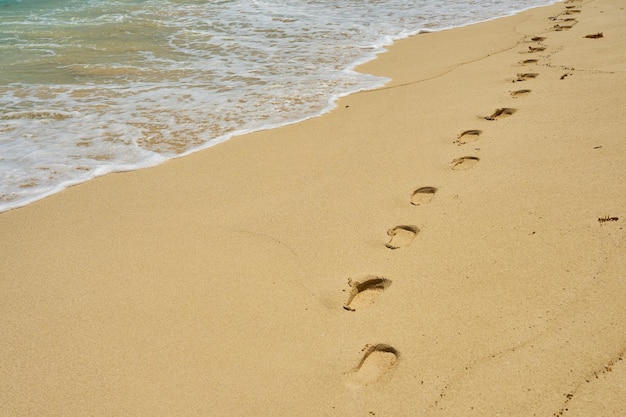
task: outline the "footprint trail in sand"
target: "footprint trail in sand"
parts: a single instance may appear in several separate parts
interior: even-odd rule
[[[435,187],[428,186],[426,187],[421,187],[414,191],[411,198],[411,204],[417,206],[427,204],[431,202],[435,194],[439,190]]]
[[[511,96],[515,98],[523,97],[531,93],[532,90],[528,89],[520,89],[522,90],[518,90],[510,92]]]
[[[400,225],[388,230],[387,233],[390,239],[386,246],[391,249],[396,249],[404,247],[409,246],[419,232],[419,230],[416,226],[408,225]]]
[[[497,108],[492,115],[485,117],[486,120],[493,121],[503,119],[508,117],[514,114],[517,110],[512,108]]]
[[[349,284],[351,288],[349,297],[343,308],[349,311],[354,311],[371,306],[377,299],[392,283],[392,281],[386,278],[375,276],[367,276],[353,280],[349,279]]]
[[[369,346],[366,350],[360,362],[354,370],[346,375],[349,382],[357,386],[367,386],[378,382],[389,374],[392,369],[396,366],[399,359],[399,354],[397,350],[391,346],[386,344],[378,344],[373,346]]]
[[[469,169],[476,165],[479,161],[480,160],[478,157],[468,156],[464,156],[466,157],[461,157],[456,159],[452,161],[452,165],[451,169],[456,170],[464,170]]]
[[[478,140],[480,135],[482,134],[482,130],[466,130],[459,135],[455,142],[461,144],[463,144],[473,142]]]

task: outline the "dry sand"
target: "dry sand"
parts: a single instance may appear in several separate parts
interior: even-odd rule
[[[283,128],[245,136],[155,168],[106,176],[0,216],[0,416],[364,416],[626,416],[626,112],[626,4],[621,0],[583,0],[563,3],[464,28],[417,36],[399,43],[360,70],[394,78],[386,88],[345,97],[328,115]]]

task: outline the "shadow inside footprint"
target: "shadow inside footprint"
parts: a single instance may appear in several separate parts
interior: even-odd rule
[[[558,24],[553,27],[554,32],[555,31],[565,31],[570,29],[574,26],[572,25],[560,25]]]
[[[494,121],[495,120],[499,120],[510,116],[514,114],[517,110],[512,108],[499,108],[490,116],[485,117],[486,120]]]
[[[464,157],[458,158],[452,161],[452,165],[451,169],[456,170],[463,170],[471,168],[479,162],[479,158],[477,157],[470,156],[466,156]]]
[[[523,89],[521,90],[513,91],[510,93],[512,97],[517,98],[525,96],[529,94],[530,94],[531,90],[529,89]]]
[[[531,39],[531,40],[535,42],[541,42],[545,40],[546,38],[547,37],[536,36]]]
[[[415,226],[407,225],[401,225],[389,230],[388,229],[387,233],[390,238],[389,242],[386,245],[387,248],[394,249],[405,247],[411,244],[415,237],[419,233],[419,229]]]
[[[459,143],[463,144],[473,142],[479,139],[479,137],[482,133],[482,131],[480,130],[469,130],[462,132],[457,139],[456,142]]]
[[[528,53],[535,53],[544,51],[547,49],[544,47],[530,47],[529,45],[528,49]]]
[[[538,62],[538,59],[528,59],[520,62],[521,65],[527,65],[534,64]]]
[[[362,386],[370,385],[378,382],[384,379],[384,377],[389,376],[389,372],[396,366],[399,360],[399,352],[391,346],[386,344],[379,344],[368,347],[363,356],[360,362],[355,369],[347,374],[349,382],[355,385]]]
[[[349,297],[343,308],[349,311],[355,311],[358,309],[365,308],[373,304],[383,291],[384,291],[391,285],[392,281],[385,278],[374,276],[367,276],[354,280],[350,279],[349,282],[351,289]]]
[[[515,81],[520,82],[528,80],[537,78],[540,75],[537,73],[518,73]]]
[[[422,187],[418,189],[413,192],[411,200],[411,204],[417,206],[429,203],[433,198],[438,189],[436,187],[432,187],[428,186],[429,187]]]

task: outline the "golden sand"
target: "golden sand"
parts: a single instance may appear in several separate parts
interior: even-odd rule
[[[417,36],[400,42],[360,70],[394,78],[386,87],[345,97],[330,114],[287,127],[248,135],[154,168],[102,177],[28,206],[0,214],[0,416],[227,416],[626,416],[626,184],[626,14],[622,0],[585,0],[563,3],[472,26]]]

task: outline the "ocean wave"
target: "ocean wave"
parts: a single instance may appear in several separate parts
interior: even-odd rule
[[[526,8],[547,4],[551,0],[488,0],[473,2],[454,0],[284,0],[237,0],[214,2],[183,0],[21,0],[0,2],[0,39],[4,40],[0,65],[0,211],[25,204],[68,186],[108,172],[138,168],[205,148],[238,134],[279,126],[321,114],[333,107],[335,98],[360,90],[381,87],[388,79],[354,72],[353,67],[373,58],[394,40],[427,30],[431,31],[485,20]]]

